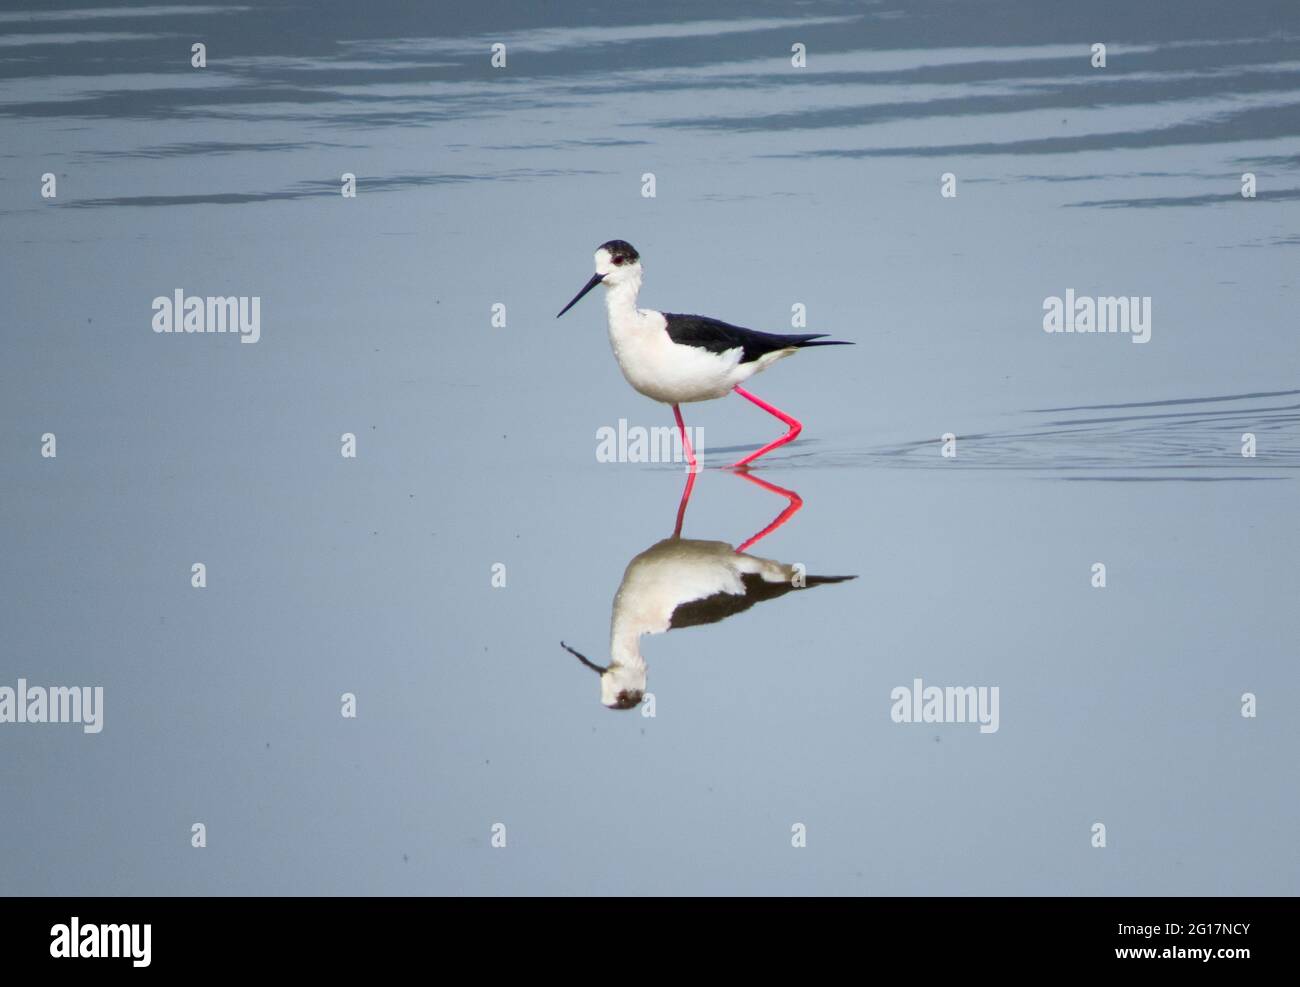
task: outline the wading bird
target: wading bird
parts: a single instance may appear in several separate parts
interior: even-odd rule
[[[747,329],[702,316],[665,313],[636,307],[642,280],[640,254],[626,241],[612,240],[600,245],[595,254],[596,273],[556,317],[562,316],[598,284],[605,284],[609,331],[614,354],[627,381],[641,394],[672,406],[690,470],[698,467],[685,428],[679,404],[721,398],[733,390],[788,425],[787,433],[731,465],[739,469],[796,438],[803,428],[799,421],[739,386],[778,360],[805,347],[850,344],[824,338],[826,334],[776,334]]]

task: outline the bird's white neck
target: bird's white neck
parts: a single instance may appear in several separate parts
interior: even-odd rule
[[[641,273],[636,272],[623,281],[607,287],[606,296],[607,313],[612,324],[626,323],[637,316],[637,300],[641,282]]]
[[[647,667],[639,652],[637,645],[636,638],[632,637],[631,641],[615,639],[611,649],[611,663],[607,671],[601,675],[601,701],[606,705],[612,705],[623,691],[643,693],[646,689]]]

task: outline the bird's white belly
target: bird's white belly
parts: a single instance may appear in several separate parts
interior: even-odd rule
[[[672,404],[707,400],[725,396],[738,383],[748,378],[753,371],[750,367],[740,368],[741,348],[719,354],[696,347],[675,344],[667,334],[663,316],[658,312],[642,311],[637,319],[610,324],[610,339],[615,356],[626,379],[637,391],[655,400]]]

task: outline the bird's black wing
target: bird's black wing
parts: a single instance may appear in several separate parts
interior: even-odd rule
[[[762,332],[728,324],[719,320],[701,316],[665,313],[667,333],[674,343],[695,347],[719,354],[738,348],[743,350],[740,363],[752,362],[769,353],[793,347],[798,348],[815,345],[838,345],[836,341],[814,342],[822,339],[827,334],[781,334]]]
[[[745,611],[758,603],[781,597],[796,587],[789,581],[767,582],[758,573],[747,573],[742,575],[744,590],[743,594],[717,593],[705,598],[681,604],[673,610],[670,620],[670,630],[715,623]],[[852,576],[834,576],[830,577],[808,576],[805,584],[807,588],[830,583],[836,583],[856,578]]]

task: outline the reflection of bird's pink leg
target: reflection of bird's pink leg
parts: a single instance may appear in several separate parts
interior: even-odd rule
[[[757,477],[746,471],[736,474],[772,492],[787,498],[789,502],[785,508],[773,522],[739,546],[736,550],[737,554],[744,552],[788,521],[804,504],[798,494]]]
[[[688,477],[677,512],[675,528],[673,535],[674,539],[680,537],[686,510],[698,473],[692,470],[688,475]]]
[[[673,404],[673,410],[680,433],[684,452],[687,460],[688,468],[691,472],[695,472],[697,468],[697,461],[686,430],[680,410],[679,405]]]
[[[730,468],[738,469],[779,447],[794,440],[800,433],[803,425],[797,420],[740,387],[736,386],[734,391],[776,417],[789,426],[788,432],[784,435],[733,464]]]

